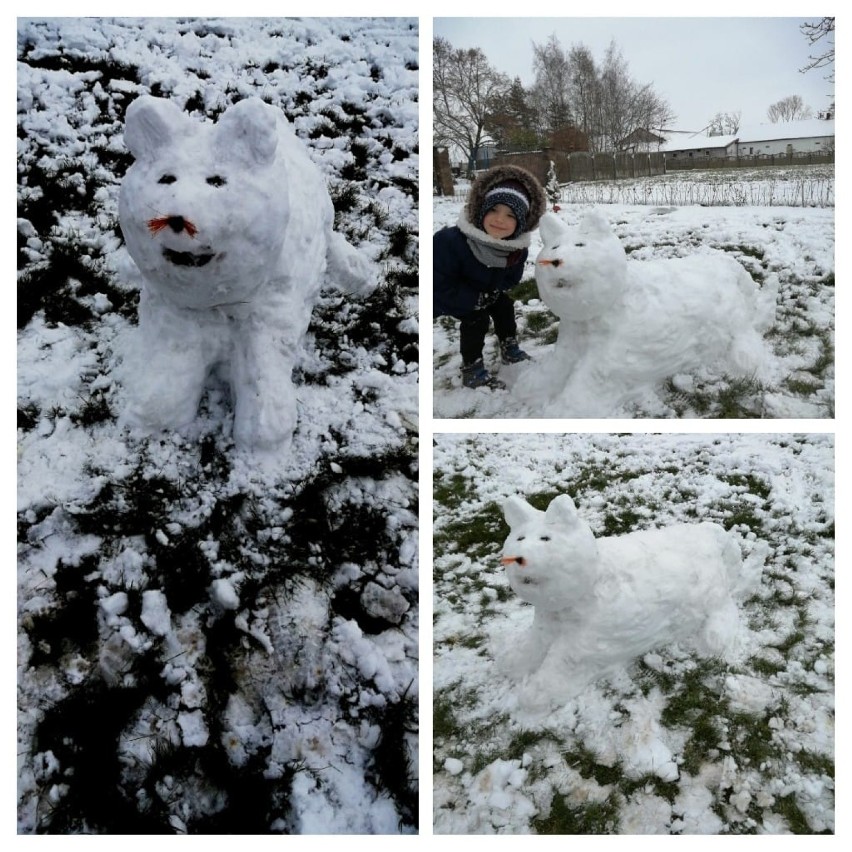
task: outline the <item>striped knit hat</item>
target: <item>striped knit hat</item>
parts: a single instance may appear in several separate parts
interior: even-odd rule
[[[516,237],[526,230],[526,221],[530,206],[530,198],[525,188],[521,182],[514,180],[507,180],[496,185],[487,192],[480,208],[476,226],[483,231],[483,221],[486,214],[498,204],[505,204],[511,209],[517,220],[517,226],[510,239]]]

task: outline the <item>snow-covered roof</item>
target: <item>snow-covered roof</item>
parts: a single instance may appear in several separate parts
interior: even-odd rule
[[[770,141],[782,139],[794,139],[831,136],[835,135],[835,120],[808,119],[807,120],[751,125],[741,128],[737,135],[740,142]]]
[[[670,151],[723,148],[733,143],[762,142],[786,139],[796,139],[831,136],[835,135],[834,120],[808,119],[808,120],[750,125],[740,129],[736,134],[717,136],[708,136],[699,133],[687,134],[682,131],[667,130],[663,131],[668,141],[660,147],[660,151]]]

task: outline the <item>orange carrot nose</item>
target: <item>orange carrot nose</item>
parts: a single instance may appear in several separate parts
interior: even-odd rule
[[[152,235],[168,227],[177,234],[184,230],[190,237],[194,237],[198,230],[197,226],[187,219],[181,216],[176,215],[153,218],[147,221],[147,226]]]
[[[501,564],[506,565],[516,563],[523,567],[526,563],[523,557],[508,556],[501,558]]]

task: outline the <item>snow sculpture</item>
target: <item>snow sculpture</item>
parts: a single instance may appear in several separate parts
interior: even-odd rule
[[[234,406],[233,436],[238,446],[253,449],[285,449],[295,428],[297,403],[291,377],[315,300],[327,273],[332,283],[347,291],[367,292],[371,276],[370,263],[333,230],[333,209],[325,181],[279,110],[253,97],[227,108],[215,125],[190,118],[170,101],[143,95],[127,109],[124,139],[135,159],[121,186],[119,205],[120,222],[129,253],[144,276],[135,346],[128,354],[126,382],[130,400],[124,422],[149,432],[185,426],[195,418],[207,376],[215,366],[229,380]]]
[[[568,700],[588,686],[654,648],[677,642],[686,643],[702,654],[734,659],[739,648],[740,624],[736,599],[745,595],[758,581],[767,549],[757,548],[744,564],[738,542],[720,526],[712,523],[686,524],[596,539],[587,523],[581,519],[570,496],[561,494],[550,503],[546,513],[535,509],[519,496],[510,497],[503,510],[511,531],[503,547],[503,558],[511,587],[517,595],[535,606],[533,626],[521,642],[514,642],[501,663],[511,676],[524,680],[521,699],[526,706],[537,707]]]
[[[543,248],[536,260],[536,281],[541,298],[560,319],[558,338],[551,359],[527,368],[516,383],[518,395],[539,406],[544,399],[547,416],[610,417],[620,406],[643,395],[664,379],[706,368],[735,376],[765,378],[770,355],[761,334],[773,322],[778,285],[777,276],[771,276],[761,291],[740,264],[721,251],[710,250],[684,258],[630,261],[604,216],[593,210],[572,228],[553,214],[545,214],[540,225]]]

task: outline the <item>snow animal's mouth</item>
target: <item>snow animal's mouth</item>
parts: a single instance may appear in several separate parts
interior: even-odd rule
[[[172,250],[168,248],[163,248],[162,252],[164,257],[174,265],[192,267],[203,267],[215,257],[214,253],[197,254],[190,252],[180,252]]]

